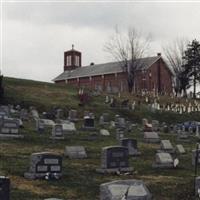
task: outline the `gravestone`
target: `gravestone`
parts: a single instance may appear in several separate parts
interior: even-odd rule
[[[168,140],[161,140],[160,148],[162,152],[170,153],[174,153],[174,149],[170,141]]]
[[[76,130],[75,123],[68,120],[59,120],[59,123],[63,125],[62,126],[64,134],[74,134],[72,133],[76,132]]]
[[[33,109],[30,111],[33,118],[34,119],[39,119],[39,114],[37,110]]]
[[[116,117],[115,122],[115,127],[121,129],[126,129],[126,122],[125,118],[120,117]]]
[[[152,120],[152,130],[155,131],[159,131],[159,121],[157,120]]]
[[[144,132],[144,142],[149,143],[159,143],[160,141],[160,139],[157,132]]]
[[[153,130],[152,124],[148,124],[150,123],[146,124],[145,125],[143,131],[146,132],[152,132]]]
[[[43,123],[45,127],[52,127],[56,124],[55,123],[53,120],[49,119],[40,119],[42,123]]]
[[[100,116],[99,123],[101,125],[109,125],[110,121],[110,117],[108,113],[104,113]]]
[[[152,168],[174,168],[174,161],[172,157],[169,153],[162,152],[160,153],[156,153],[155,162],[152,166],[154,167]]]
[[[0,106],[0,115],[6,117],[10,117],[10,108],[7,106]]]
[[[10,200],[10,179],[8,177],[0,176],[0,200]]]
[[[64,139],[63,128],[62,124],[55,124],[52,129],[52,136],[49,138],[54,139],[59,139],[57,140],[62,139],[60,140]]]
[[[80,159],[87,158],[87,155],[84,147],[82,146],[66,146],[65,149],[65,156],[69,157],[71,159]]]
[[[96,130],[95,127],[94,122],[94,118],[89,116],[85,116],[84,119],[83,131],[84,130],[92,130],[90,131],[95,130]]]
[[[194,150],[192,150],[192,165],[195,166],[196,153],[196,149]],[[198,157],[197,162],[199,166],[200,164],[200,149],[198,149]]]
[[[24,172],[24,177],[28,179],[44,178],[47,179],[59,179],[62,175],[62,157],[59,155],[53,153],[47,152],[40,152],[38,153],[33,153],[30,158],[30,162],[29,171],[25,173]]]
[[[185,154],[186,152],[183,146],[184,145],[179,144],[177,145],[176,146],[176,153],[179,154]]]
[[[7,119],[3,119],[2,124],[0,128],[0,138],[23,138],[24,136],[20,134],[19,133],[19,120],[10,118],[5,118]]]
[[[78,120],[78,115],[77,110],[70,110],[68,114],[68,119],[72,122],[77,122]]]
[[[177,130],[177,141],[184,142],[189,142],[190,141],[189,138],[189,133],[185,131]]]
[[[26,109],[22,109],[20,112],[20,119],[24,121],[28,121],[29,119],[29,114],[27,110]]]
[[[40,133],[44,132],[45,128],[45,126],[43,120],[39,119],[36,119],[36,131]]]
[[[119,141],[124,138],[124,130],[118,128],[117,130],[116,128],[116,139]]]
[[[141,155],[141,152],[138,151],[137,140],[135,139],[125,138],[120,140],[120,145],[124,147],[127,147],[129,152],[129,155],[132,156],[136,156]]]
[[[58,109],[55,111],[55,115],[56,119],[63,119],[64,117],[64,113],[63,109]]]
[[[195,178],[195,194],[198,198],[200,195],[200,176],[199,176]]]
[[[110,136],[110,132],[109,131],[105,129],[101,129],[100,131],[100,135],[105,136]]]
[[[144,127],[147,123],[148,125],[148,120],[145,118],[143,118],[142,120],[142,124]]]
[[[139,180],[132,179],[128,180],[119,180],[101,184],[100,187],[100,200],[150,200],[152,199],[152,195],[151,194],[146,186],[143,181]]]
[[[108,146],[110,147],[106,147],[102,148],[101,157],[101,168],[97,169],[96,171],[100,173],[108,173],[125,172],[129,172],[133,171],[133,167],[129,167],[128,154],[128,148],[120,146]]]

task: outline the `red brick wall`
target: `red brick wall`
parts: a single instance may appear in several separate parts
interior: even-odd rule
[[[170,72],[165,64],[162,59],[160,59],[152,65],[144,74],[140,71],[136,72],[135,81],[135,90],[136,92],[140,92],[145,89],[148,91],[153,91],[154,88],[157,92],[159,88],[161,92],[171,93],[172,91],[172,83],[171,72]],[[128,91],[127,79],[127,75],[124,71],[123,73],[111,74],[94,76],[92,77],[85,77],[73,79],[69,79],[67,83],[68,84],[74,85],[80,87],[86,86],[84,87],[86,87],[95,89],[100,88],[105,91],[110,87],[111,89],[118,88],[120,92],[121,91]],[[160,77],[159,79],[159,75],[160,73]],[[63,83],[65,83],[65,81],[62,82]],[[61,82],[57,82],[57,83],[61,83]]]

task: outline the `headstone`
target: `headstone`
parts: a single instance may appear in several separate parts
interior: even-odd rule
[[[76,130],[75,123],[68,120],[59,120],[59,123],[63,125],[62,126],[64,134],[74,134],[72,133],[76,132]]]
[[[64,139],[63,128],[62,124],[55,124],[52,129],[52,136],[49,138],[54,139],[59,139],[57,140],[61,139]]]
[[[106,96],[105,101],[106,104],[110,103],[110,99],[109,96]]]
[[[77,122],[78,120],[78,115],[77,110],[70,110],[68,115],[68,119],[72,122]]]
[[[126,122],[125,118],[119,117],[118,116],[115,120],[115,124],[116,128],[125,129],[126,127]]]
[[[189,138],[189,133],[185,131],[179,130],[177,130],[177,141],[185,142],[189,142],[190,141]]]
[[[155,131],[159,131],[159,121],[157,120],[152,120],[152,130]]]
[[[108,173],[125,172],[129,172],[133,171],[133,167],[129,167],[128,154],[128,148],[120,146],[111,146],[109,147],[105,147],[102,149],[101,156],[101,168],[96,170],[97,172],[102,173]]]
[[[132,156],[136,156],[141,155],[141,152],[138,151],[137,140],[135,139],[125,138],[120,140],[120,145],[124,147],[127,147],[129,152],[129,155]]]
[[[105,129],[101,129],[100,131],[100,135],[105,136],[110,136],[110,132],[109,131]]]
[[[6,117],[10,117],[10,108],[7,106],[0,106],[0,115]]]
[[[152,199],[152,195],[151,194],[146,186],[143,181],[139,180],[132,179],[128,180],[119,180],[101,184],[100,187],[100,200],[150,200]]]
[[[45,126],[43,120],[39,119],[36,119],[36,131],[40,133],[44,132],[45,128]]]
[[[110,118],[108,113],[104,113],[100,116],[99,123],[101,125],[108,125],[110,122]]]
[[[26,109],[22,109],[20,112],[20,119],[24,121],[28,121],[29,119],[29,114],[27,110]]]
[[[94,122],[94,118],[89,116],[85,116],[84,118],[84,122],[83,129],[86,130],[95,130]]]
[[[39,119],[39,114],[37,110],[33,109],[31,110],[31,114],[33,118],[34,119]]]
[[[124,130],[122,129],[118,129],[120,128],[116,129],[116,139],[119,141],[124,138]]]
[[[2,124],[0,128],[0,137],[3,138],[23,138],[24,136],[20,134],[19,133],[19,120],[10,118],[5,118],[7,119],[3,119]]]
[[[149,123],[145,125],[144,128],[144,132],[152,132],[153,130],[152,124],[149,124]]]
[[[53,120],[49,119],[40,119],[42,123],[43,123],[45,127],[52,127],[56,124],[55,123]]]
[[[161,153],[156,153],[155,163],[153,164],[153,168],[174,168],[174,162],[171,155],[168,153],[163,152]]]
[[[196,152],[197,150],[195,149],[196,150],[192,150],[192,165],[195,166]],[[200,149],[198,149],[198,152],[197,164],[200,165]]]
[[[195,194],[198,198],[200,195],[200,176],[199,176],[195,178]]]
[[[82,146],[66,146],[65,149],[65,156],[69,157],[71,159],[80,159],[87,158],[87,155],[84,147]]]
[[[0,200],[10,200],[10,179],[8,177],[0,176]]]
[[[59,179],[62,175],[62,157],[59,155],[53,153],[47,152],[40,152],[38,153],[33,153],[30,158],[30,164],[29,171],[25,173],[24,172],[24,177],[28,179],[44,178],[47,179]]]
[[[174,149],[170,141],[168,140],[161,140],[161,142],[160,147],[161,151],[168,153],[174,153]]]
[[[184,145],[179,144],[177,145],[176,146],[176,153],[179,154],[185,154],[186,152],[183,146]]]
[[[157,132],[144,132],[144,142],[151,143],[159,143],[160,141],[160,139]]]
[[[148,120],[145,118],[143,118],[142,120],[142,124],[144,127],[147,123],[148,125]]]
[[[57,109],[56,112],[55,116],[57,120],[58,119],[63,119],[64,117],[64,113],[63,109]]]

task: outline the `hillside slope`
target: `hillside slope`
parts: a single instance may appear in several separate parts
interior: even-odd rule
[[[24,139],[0,140],[0,175],[5,175],[10,177],[11,181],[11,200],[44,200],[45,198],[56,197],[65,200],[99,200],[99,185],[109,181],[121,179],[139,179],[145,181],[152,194],[154,200],[174,200],[179,199],[186,200],[190,200],[194,199],[192,195],[193,189],[193,178],[194,170],[191,164],[191,152],[194,148],[198,139],[194,136],[190,136],[190,143],[183,144],[187,151],[186,155],[179,156],[180,163],[178,169],[162,170],[153,169],[152,164],[155,158],[155,152],[161,146],[158,144],[144,144],[140,125],[131,131],[126,133],[125,137],[135,138],[138,142],[138,146],[141,156],[137,158],[129,158],[130,166],[134,167],[134,173],[130,175],[104,175],[98,174],[95,170],[100,166],[101,150],[104,146],[117,145],[120,143],[116,140],[116,131],[109,126],[105,127],[110,131],[111,135],[107,137],[100,136],[97,140],[91,141],[87,140],[89,133],[80,131],[82,121],[76,124],[78,130],[76,134],[67,136],[65,140],[61,141],[55,141],[50,139],[51,133],[51,129],[46,129],[44,134],[39,134],[35,129],[35,120],[24,122],[24,128],[19,131],[25,136]],[[142,105],[133,111],[129,110],[111,109],[108,105],[104,104],[104,96],[93,97],[89,103],[84,107],[78,106],[79,102],[77,95],[77,89],[72,87],[58,86],[53,84],[33,81],[9,78],[5,78],[5,103],[15,104],[20,104],[28,107],[34,105],[42,112],[55,106],[71,108],[77,109],[80,116],[82,118],[84,110],[89,110],[95,113],[96,118],[95,123],[98,129],[102,128],[98,124],[99,115],[104,112],[109,112],[113,120],[115,114],[119,114],[125,117],[134,123],[137,122],[141,124],[141,120],[144,116],[150,119],[157,119],[161,122],[175,123],[177,121],[191,120],[200,119],[199,113],[181,115],[168,112],[164,113],[158,112],[151,113],[146,107]],[[85,147],[88,154],[88,158],[83,160],[63,158],[63,176],[61,180],[57,181],[34,180],[32,181],[27,180],[23,177],[23,173],[27,171],[29,166],[29,160],[31,153],[46,151],[56,152],[63,155],[65,147],[72,145],[81,145]],[[174,147],[178,143],[176,134],[166,133],[160,132],[161,139],[170,139]]]

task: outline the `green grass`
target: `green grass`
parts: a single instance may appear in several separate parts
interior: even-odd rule
[[[136,138],[142,155],[136,159],[130,158],[130,166],[134,167],[134,173],[131,175],[103,175],[96,173],[95,169],[100,166],[101,147],[119,144],[115,137],[115,131],[110,129],[111,136],[107,137],[101,137],[96,141],[86,141],[88,132],[79,132],[73,135],[69,136],[63,141],[53,141],[49,138],[52,130],[47,129],[44,134],[38,134],[35,130],[35,121],[24,122],[24,129],[20,129],[20,132],[25,135],[25,139],[0,140],[0,175],[8,175],[11,179],[11,200],[42,200],[45,198],[55,197],[67,200],[94,200],[99,199],[99,187],[101,183],[121,179],[139,179],[144,180],[153,195],[153,200],[173,200],[177,199],[186,200],[193,200],[193,178],[194,170],[191,164],[191,150],[195,148],[197,140],[195,137],[191,137],[191,143],[182,143],[187,150],[187,155],[179,156],[180,164],[177,169],[163,170],[158,170],[151,168],[154,161],[155,153],[159,146],[158,144],[147,144],[143,143],[143,137],[139,129],[135,129],[131,132],[126,134],[127,137]],[[60,86],[48,83],[25,80],[6,78],[4,82],[5,88],[5,96],[4,103],[19,104],[26,106],[35,105],[41,112],[57,106],[69,109],[74,108],[78,110],[81,117],[84,110],[88,110],[93,111],[96,115],[96,125],[98,122],[98,118],[102,112],[109,112],[113,118],[115,114],[119,114],[134,122],[141,122],[141,118],[146,117],[149,119],[157,119],[161,122],[165,121],[169,123],[181,122],[187,120],[195,120],[200,119],[199,113],[185,114],[181,116],[177,114],[166,112],[167,113],[156,112],[152,113],[142,106],[134,111],[111,109],[103,103],[104,96],[93,97],[89,103],[84,107],[78,107],[77,89],[72,87]],[[26,180],[22,174],[28,170],[30,154],[42,151],[50,151],[59,153],[63,155],[64,151],[66,145],[82,145],[86,148],[88,155],[88,159],[78,160],[73,160],[63,157],[63,176],[61,180],[56,181],[34,180],[35,181]],[[173,145],[178,144],[175,134],[168,134],[160,133],[161,139],[170,139]],[[77,123],[77,128],[80,128],[81,123]]]

